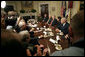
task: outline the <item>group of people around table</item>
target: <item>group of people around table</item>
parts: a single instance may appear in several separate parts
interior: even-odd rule
[[[35,32],[33,31],[31,27],[27,26],[27,24],[22,17],[16,16],[16,12],[12,11],[9,11],[7,16],[5,19],[2,14],[1,16],[1,56],[46,56],[48,53],[48,49],[43,47],[45,46],[41,44],[39,44],[38,39],[39,38],[35,38],[34,35]],[[50,26],[57,28],[55,29],[56,33],[59,32],[63,32],[65,36],[65,39],[71,40],[69,39],[73,36],[72,33],[71,27],[69,23],[68,23],[66,18],[64,17],[60,18],[62,17],[58,17],[56,20],[55,16],[49,16],[49,19],[45,13],[44,17],[43,19],[41,15],[38,16],[38,22],[44,22]],[[53,55],[57,54],[56,51]],[[81,50],[80,48],[81,52],[83,52],[82,49]],[[72,54],[74,55],[78,55],[78,54]],[[74,16],[74,20],[76,19]],[[79,55],[83,55],[84,54],[80,54]],[[59,52],[58,56],[60,54]],[[72,28],[74,28],[73,26]],[[69,42],[70,44],[70,41]]]
[[[39,14],[38,18],[38,22],[42,23],[40,22],[42,22],[46,24],[47,24],[53,28],[55,28],[56,33],[63,32],[63,34],[66,36],[64,38],[68,39],[69,45],[73,44],[70,42],[70,38],[74,37],[73,36],[72,30],[70,24],[68,23],[66,18],[64,17],[58,16],[57,20],[55,16],[50,16],[50,14],[48,18],[46,13],[44,16],[44,18]]]

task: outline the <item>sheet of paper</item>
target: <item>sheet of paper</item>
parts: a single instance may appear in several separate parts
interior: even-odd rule
[[[56,43],[56,41],[51,38],[48,40],[53,43]]]

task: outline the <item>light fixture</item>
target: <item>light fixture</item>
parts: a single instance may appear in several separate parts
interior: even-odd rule
[[[1,8],[5,8],[6,6],[6,2],[5,1],[1,1]]]

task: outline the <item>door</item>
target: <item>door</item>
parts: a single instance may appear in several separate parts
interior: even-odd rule
[[[44,17],[44,14],[48,14],[46,15],[49,16],[48,9],[48,4],[42,4],[40,5],[41,9],[41,16]]]

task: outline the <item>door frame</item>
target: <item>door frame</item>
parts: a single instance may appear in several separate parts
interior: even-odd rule
[[[49,3],[39,3],[39,12],[41,15],[41,5],[46,4],[48,4],[48,14],[50,15],[49,11],[50,13]]]

